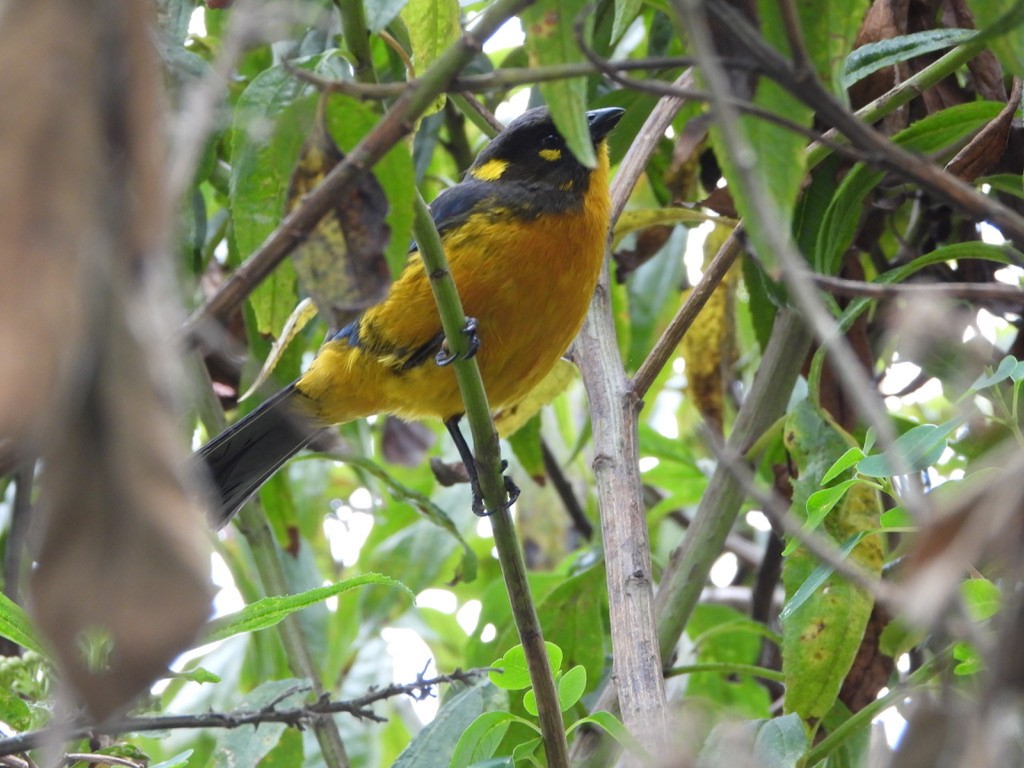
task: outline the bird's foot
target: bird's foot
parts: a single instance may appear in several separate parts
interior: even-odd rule
[[[446,340],[442,345],[442,349],[436,353],[435,360],[436,364],[441,367],[447,366],[459,359],[467,360],[473,357],[479,349],[481,344],[478,333],[478,324],[475,318],[467,317],[462,332],[467,336],[467,349],[464,354],[459,355],[452,353],[449,349]]]
[[[487,517],[494,513],[486,509],[479,484],[475,481],[471,481],[472,495],[472,511],[479,517]],[[507,499],[501,506],[501,511],[508,511],[520,496],[521,490],[509,476],[503,475],[504,488],[507,495]],[[503,471],[507,466],[507,461],[502,461],[502,467]]]

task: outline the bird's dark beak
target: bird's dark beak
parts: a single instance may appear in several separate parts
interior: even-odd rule
[[[591,136],[595,146],[612,130],[619,121],[624,113],[624,109],[616,107],[605,108],[593,110],[586,112]]]

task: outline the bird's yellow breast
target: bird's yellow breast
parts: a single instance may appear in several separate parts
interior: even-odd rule
[[[528,220],[509,211],[495,210],[475,213],[442,238],[446,256],[467,315],[477,319],[481,345],[477,358],[491,407],[495,409],[517,402],[546,375],[577,334],[588,309],[603,259],[609,215],[607,146],[601,144],[598,167],[592,172],[582,205],[570,211],[544,214]],[[402,371],[394,359],[342,340],[328,342],[297,386],[313,402],[320,418],[329,423],[339,423],[374,413],[392,413],[405,418],[451,418],[464,410],[452,368],[437,366],[432,359]],[[365,313],[361,325],[398,350],[414,350],[430,342],[441,328],[428,279],[418,256],[412,259],[383,302]]]

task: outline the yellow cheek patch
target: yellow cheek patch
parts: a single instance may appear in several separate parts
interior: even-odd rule
[[[493,159],[486,162],[479,167],[472,170],[469,174],[480,181],[495,181],[500,179],[509,166],[509,161]]]
[[[558,149],[543,149],[539,151],[539,156],[545,160],[553,162],[561,159],[563,153]]]

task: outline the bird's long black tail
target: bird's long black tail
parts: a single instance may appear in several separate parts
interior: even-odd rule
[[[211,525],[217,528],[223,527],[246,501],[290,458],[310,442],[323,427],[310,422],[299,404],[302,397],[293,385],[278,393],[198,450],[194,456],[203,462],[216,492],[215,505],[208,515]]]

